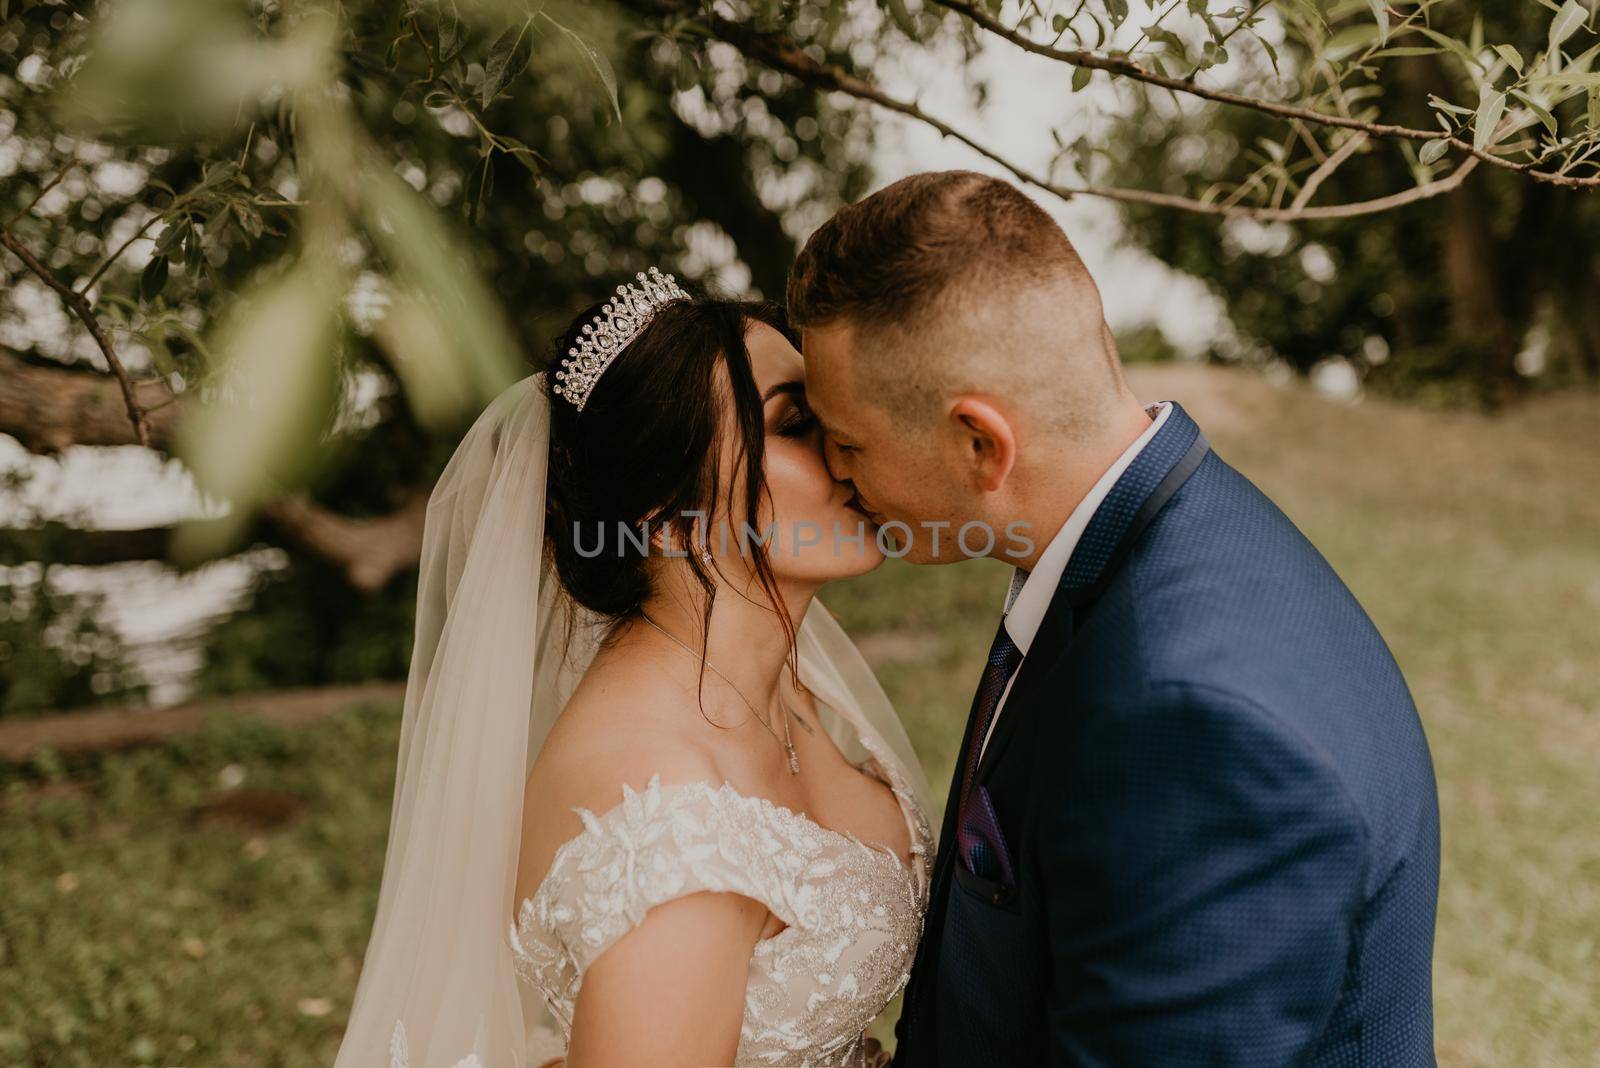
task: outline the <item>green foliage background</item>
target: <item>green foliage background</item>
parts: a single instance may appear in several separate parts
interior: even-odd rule
[[[1593,193],[1532,182],[1503,170],[1481,166],[1456,192],[1377,216],[1286,224],[1232,223],[1144,205],[1121,205],[1126,241],[1202,280],[1223,299],[1241,342],[1211,351],[1213,359],[1259,363],[1278,357],[1302,373],[1330,356],[1349,359],[1372,391],[1438,406],[1501,406],[1529,392],[1600,381],[1600,201]],[[1128,113],[1111,121],[1093,144],[1096,174],[1109,185],[1148,185],[1153,174],[1168,191],[1212,183],[1297,141],[1300,134],[1262,113],[1239,107],[1177,105],[1165,94],[1132,95]],[[1370,65],[1371,78],[1351,74],[1348,85],[1377,88],[1372,98],[1386,120],[1424,129],[1434,124],[1428,94],[1458,101],[1474,93],[1460,59],[1446,49],[1412,36],[1398,45],[1432,50]],[[1449,38],[1504,43],[1531,57],[1545,44],[1552,12],[1531,0],[1488,0],[1482,3],[1441,3],[1429,11],[1433,27]],[[1315,203],[1345,203],[1384,196],[1411,183],[1415,158],[1391,142],[1373,141],[1323,185]],[[1580,93],[1555,110],[1563,120],[1584,127],[1589,99]],[[1291,40],[1279,49],[1284,65],[1307,65],[1308,50]],[[1535,349],[1538,362],[1518,367],[1518,354]],[[1317,4],[1329,16],[1351,4]]]

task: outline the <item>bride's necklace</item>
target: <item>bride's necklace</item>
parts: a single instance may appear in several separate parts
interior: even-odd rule
[[[791,774],[799,774],[800,768],[789,727],[789,715],[787,706],[779,697],[779,703],[785,712],[783,719],[785,730],[782,739],[777,735],[766,718],[761,715],[733,681],[702,655],[697,653],[688,645],[657,624],[645,613],[641,610],[640,615],[650,625],[700,661],[709,669],[723,679],[750,709],[754,717],[786,748]]]

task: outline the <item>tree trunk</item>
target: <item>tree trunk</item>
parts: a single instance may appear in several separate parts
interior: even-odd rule
[[[1503,252],[1490,227],[1492,205],[1484,184],[1491,178],[1481,168],[1445,197],[1445,240],[1443,268],[1451,303],[1450,333],[1455,349],[1476,359],[1475,375],[1486,403],[1495,407],[1514,399],[1523,383],[1514,366],[1522,331],[1513,327],[1507,312],[1500,274]],[[1431,112],[1421,104],[1431,93],[1450,99],[1455,86],[1436,55],[1403,58],[1398,65],[1399,76],[1420,113],[1423,125],[1432,125]]]
[[[100,446],[138,444],[118,384],[108,374],[58,365],[0,350],[0,433],[10,434],[32,453],[52,456],[72,444]],[[394,512],[375,516],[346,516],[326,509],[301,492],[264,504],[262,514],[285,540],[341,568],[352,588],[375,593],[398,574],[418,565],[429,487],[399,487]],[[47,559],[80,564],[98,564],[135,559],[167,559],[170,530],[74,531],[57,522],[36,527],[0,532],[0,563],[14,564],[26,559]],[[185,399],[181,396],[157,407],[166,387],[148,383],[140,388],[139,403],[146,405],[152,444],[158,451],[169,447]]]
[[[1521,333],[1513,328],[1507,315],[1498,268],[1502,256],[1489,226],[1491,206],[1482,186],[1486,175],[1476,172],[1446,197],[1445,266],[1451,301],[1451,330],[1464,351],[1477,353],[1478,377],[1485,401],[1494,408],[1514,400],[1523,384],[1515,365]]]

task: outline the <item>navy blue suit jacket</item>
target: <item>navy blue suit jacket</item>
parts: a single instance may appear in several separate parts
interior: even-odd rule
[[[1367,615],[1321,555],[1263,494],[1210,450],[1193,420],[1179,406],[1117,482],[1084,531],[997,721],[976,778],[988,786],[1014,866],[1014,886],[973,877],[953,854],[957,780],[952,782],[925,928],[897,1030],[896,1068],[1037,1065],[1411,1066],[1432,1064],[1431,962],[1439,862],[1437,795],[1431,761],[1417,712],[1396,663]]]

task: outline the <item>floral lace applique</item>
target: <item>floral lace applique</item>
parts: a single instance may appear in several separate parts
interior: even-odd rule
[[[391,1037],[390,1060],[390,1068],[410,1068],[409,1050],[403,1021],[397,1020]],[[485,1068],[475,1052],[455,1063],[454,1068]]]
[[[904,987],[921,931],[930,875],[931,831],[892,760],[863,739],[902,807],[911,835],[912,866],[895,853],[829,828],[765,798],[742,795],[725,782],[719,787],[700,780],[663,786],[655,775],[641,792],[624,785],[622,802],[601,815],[579,808],[584,830],[560,847],[542,884],[520,907],[509,934],[517,974],[540,990],[566,1038],[570,1036],[572,1017],[584,971],[601,952],[642,920],[650,907],[689,893],[705,890],[738,892],[761,902],[789,926],[757,944],[751,962],[736,1065],[863,1065],[863,1030]]]

